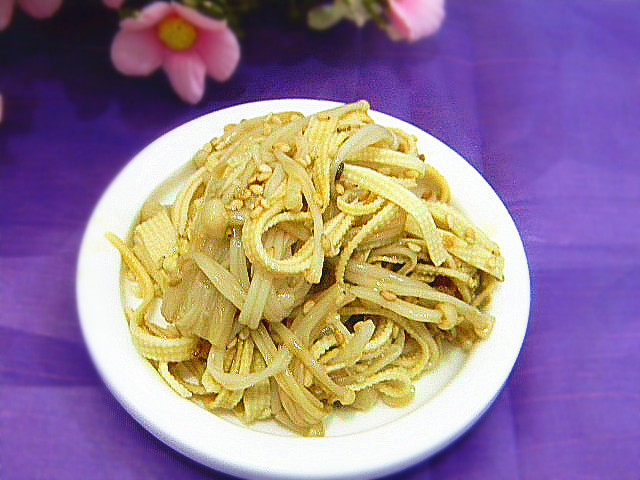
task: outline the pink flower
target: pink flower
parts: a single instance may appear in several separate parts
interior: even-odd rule
[[[0,31],[4,30],[9,25],[11,21],[16,3],[26,12],[33,17],[38,19],[42,19],[50,17],[59,9],[62,3],[62,0],[0,0]]]
[[[103,0],[103,3],[108,7],[114,9],[118,9],[124,4],[125,0]]]
[[[224,22],[207,17],[190,8],[174,3],[156,1],[143,9],[137,17],[124,19],[120,24],[120,31],[116,34],[111,47],[111,55],[112,61],[117,70],[126,75],[145,76],[162,67],[179,97],[185,101],[194,104],[203,97],[205,86],[205,78],[207,74],[218,81],[225,81],[231,76],[237,66],[240,56],[240,48],[237,38]]]
[[[0,123],[2,123],[3,115],[3,113],[4,103],[2,94],[0,92]]]
[[[432,35],[440,28],[445,16],[445,11],[444,0],[389,0],[388,10],[388,14],[390,18],[390,33],[393,37],[413,42],[421,38]]]

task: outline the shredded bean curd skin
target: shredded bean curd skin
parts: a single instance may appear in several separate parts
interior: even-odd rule
[[[396,407],[412,401],[416,379],[437,367],[445,343],[467,349],[490,334],[495,319],[484,311],[496,287],[503,279],[504,260],[498,246],[451,204],[449,184],[417,150],[416,138],[404,132],[375,125],[368,113],[369,103],[362,101],[305,117],[295,112],[274,113],[225,127],[223,136],[212,139],[193,158],[195,172],[169,206],[150,199],[144,206],[127,244],[109,232],[107,239],[120,251],[124,267],[123,281],[133,285],[141,301],[136,309],[125,309],[134,345],[174,391],[211,411],[231,411],[246,424],[272,418],[302,436],[324,435],[324,420],[337,408],[368,409],[379,400]]]

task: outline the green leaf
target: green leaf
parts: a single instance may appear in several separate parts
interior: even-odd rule
[[[313,8],[308,13],[307,18],[307,22],[310,28],[317,30],[325,30],[331,28],[348,15],[348,10],[343,3],[339,1],[332,5],[325,5]]]

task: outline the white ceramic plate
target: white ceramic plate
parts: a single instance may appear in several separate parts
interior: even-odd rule
[[[160,137],[141,152],[122,170],[103,195],[89,221],[80,250],[77,274],[77,299],[81,327],[91,356],[106,385],[127,411],[145,428],[168,445],[197,461],[221,471],[246,478],[359,478],[379,477],[405,468],[438,452],[459,437],[477,421],[491,404],[507,379],[516,360],[526,332],[530,300],[530,284],[526,258],[519,234],[505,207],[487,182],[460,156],[438,140],[414,126],[384,114],[370,112],[377,123],[400,128],[418,137],[420,151],[448,179],[456,204],[499,245],[505,258],[505,282],[500,286],[491,305],[496,324],[490,337],[477,345],[469,355],[450,350],[436,372],[418,381],[415,401],[406,408],[394,409],[381,405],[368,412],[352,412],[346,409],[326,424],[325,438],[299,438],[268,421],[250,429],[229,418],[216,416],[174,393],[133,347],[125,320],[119,283],[120,259],[116,251],[105,239],[104,232],[113,232],[122,238],[126,237],[143,202],[154,189],[183,166],[204,143],[221,133],[226,124],[278,111],[299,111],[307,114],[333,107],[337,103],[317,100],[287,99],[243,104],[206,115],[187,123]]]

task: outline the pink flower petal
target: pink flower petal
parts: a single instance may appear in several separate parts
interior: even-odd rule
[[[205,64],[209,75],[217,81],[225,81],[233,74],[239,62],[240,56],[240,47],[237,39],[233,32],[226,27],[225,30],[217,32],[207,32],[201,31],[196,48]]]
[[[111,58],[113,63],[117,70],[126,75],[141,76],[149,75],[154,71],[161,66],[164,55],[164,49],[152,30],[140,31],[125,31],[121,30],[115,36],[111,46]]]
[[[0,0],[0,31],[4,30],[11,22],[15,4],[15,0]]]
[[[172,7],[170,3],[158,1],[150,4],[140,11],[139,15],[135,17],[123,19],[120,23],[121,30],[134,31],[143,30],[155,26],[160,21],[172,12]]]
[[[42,19],[50,17],[59,9],[62,3],[62,0],[18,0],[18,3],[22,9],[34,18]]]
[[[195,9],[175,3],[171,5],[174,13],[178,15],[193,25],[201,29],[212,31],[215,31],[228,29],[226,22],[211,18],[200,13]]]
[[[389,14],[391,22],[391,29],[394,34],[401,38],[412,42],[424,37],[432,35],[440,28],[445,16],[444,0],[390,0],[389,5]]]
[[[2,123],[3,118],[4,102],[2,94],[0,94],[0,123]]]
[[[201,100],[204,93],[205,86],[206,68],[204,62],[196,52],[190,51],[177,53],[173,52],[168,53],[163,63],[163,67],[173,88],[180,98],[186,102],[194,104]]]
[[[103,3],[108,7],[114,9],[119,9],[123,4],[125,0],[103,0]]]

